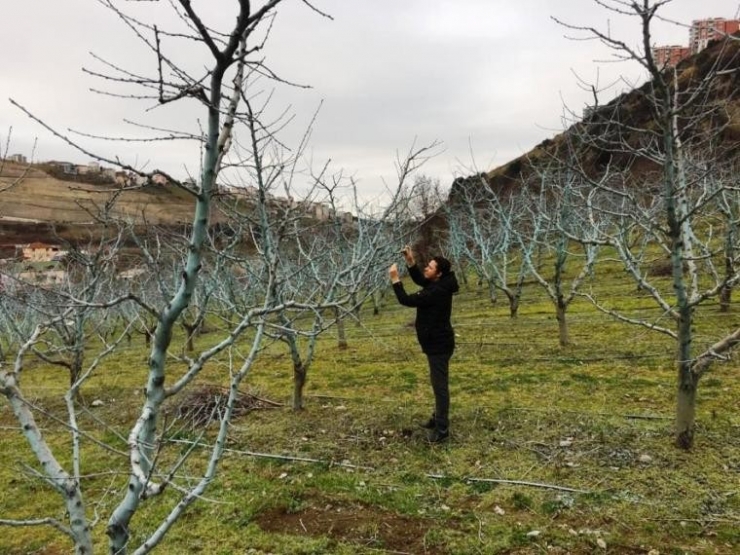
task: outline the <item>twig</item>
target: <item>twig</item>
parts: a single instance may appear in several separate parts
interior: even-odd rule
[[[274,407],[280,407],[285,406],[284,403],[279,402],[270,400],[268,399],[259,397],[253,394],[250,394],[251,397],[256,400],[267,405],[270,405]]]
[[[603,412],[589,412],[561,409],[557,409],[557,412],[582,415],[585,416],[612,416],[630,419],[659,420],[672,420],[672,417],[652,415],[626,414],[622,414]],[[547,409],[542,409],[523,407],[506,407],[504,410],[520,411],[525,412],[553,412]]]
[[[71,530],[62,524],[58,520],[51,518],[42,518],[40,519],[17,520],[5,519],[0,519],[0,525],[15,527],[26,527],[44,525],[48,525],[71,537],[74,537]]]
[[[521,485],[570,492],[587,494],[591,493],[590,491],[577,489],[550,484],[524,481],[517,480],[497,479],[467,477],[462,480],[468,482],[496,483],[505,484]],[[431,474],[427,474],[426,476],[433,479],[449,479],[449,476]]]
[[[736,524],[740,523],[740,518],[712,518],[709,517],[705,518],[649,518],[643,519],[647,521],[666,522],[692,522],[701,524],[716,523],[732,523]]]
[[[376,469],[371,467],[342,462],[328,461],[314,458],[264,453],[231,449],[225,448],[224,451],[236,454],[249,456],[295,462],[305,462],[345,468],[349,468],[373,471]],[[510,484],[551,489],[576,493],[582,493],[587,494],[591,491],[570,488],[556,485],[516,480],[495,479],[467,477],[460,480],[466,482],[480,482]],[[172,439],[168,442],[175,443],[183,443],[205,447],[209,447],[207,444],[185,440],[180,440]],[[451,477],[442,475],[432,474],[426,474],[426,477],[434,479],[450,479]]]
[[[372,471],[376,469],[371,467],[342,462],[329,461],[315,458],[273,454],[239,450],[234,449],[224,448],[224,451],[236,454],[260,458],[264,458],[296,462],[303,462],[348,468]],[[170,439],[169,443],[182,443],[196,445],[203,447],[210,447],[208,444],[184,440]]]

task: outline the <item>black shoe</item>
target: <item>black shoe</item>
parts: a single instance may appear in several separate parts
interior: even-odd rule
[[[430,431],[427,438],[430,443],[439,443],[443,442],[448,439],[449,435],[449,430],[441,430],[435,428]]]
[[[436,426],[436,422],[434,417],[433,416],[427,421],[419,424],[420,427],[431,430],[435,428]]]

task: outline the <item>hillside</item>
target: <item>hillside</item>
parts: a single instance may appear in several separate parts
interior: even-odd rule
[[[114,185],[104,186],[59,180],[36,168],[28,168],[14,163],[5,163],[0,174],[0,182],[5,186],[16,181],[15,185],[1,194],[0,217],[7,219],[17,219],[70,224],[84,224],[92,221],[91,212],[95,213],[118,191]],[[138,190],[125,191],[116,202],[112,213],[117,217],[145,218],[152,223],[173,223],[178,220],[189,221],[192,211],[192,198],[183,191],[173,187],[158,185],[151,185]]]
[[[27,242],[48,238],[51,227],[60,235],[71,239],[81,234],[88,234],[90,228],[96,224],[94,217],[119,191],[112,185],[94,185],[56,179],[38,168],[25,166],[5,161],[0,167],[0,188],[4,189],[0,195],[0,243],[15,242]],[[184,191],[175,187],[164,185],[150,185],[144,188],[122,192],[112,207],[111,215],[138,224],[148,223],[167,226],[189,223],[192,218],[193,198]]]
[[[637,148],[645,130],[656,128],[649,97],[652,82],[647,82],[640,87],[619,96],[610,102],[587,114],[584,118],[553,138],[545,140],[523,155],[487,172],[485,176],[490,186],[499,192],[521,186],[531,175],[532,166],[554,158],[564,159],[569,138],[587,129],[593,135],[599,135],[602,142],[616,139],[616,133],[620,133],[619,138],[632,148]],[[740,160],[740,96],[740,36],[734,40],[718,41],[699,53],[684,60],[677,66],[679,91],[686,91],[700,82],[714,69],[719,69],[720,74],[714,82],[708,96],[702,99],[701,106],[714,110],[713,116],[705,119],[702,126],[692,130],[693,135],[682,137],[687,144],[713,136],[714,160]],[[645,158],[635,157],[628,153],[605,152],[591,147],[580,151],[581,162],[587,162],[586,170],[596,170],[605,164],[604,160],[618,167],[625,167],[628,162],[633,176],[660,169],[655,164]]]

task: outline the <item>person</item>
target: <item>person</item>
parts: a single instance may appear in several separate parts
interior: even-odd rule
[[[455,347],[454,331],[450,321],[452,308],[452,296],[460,289],[449,260],[441,256],[434,256],[421,271],[417,265],[410,247],[406,246],[402,251],[412,281],[423,288],[412,294],[407,294],[399,277],[397,265],[393,264],[389,270],[394,292],[401,305],[416,308],[415,328],[419,344],[428,361],[430,379],[435,399],[435,408],[431,418],[421,426],[429,430],[428,440],[433,443],[445,441],[449,435],[449,362]]]

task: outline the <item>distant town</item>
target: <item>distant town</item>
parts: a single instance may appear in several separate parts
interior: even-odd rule
[[[87,164],[79,164],[63,161],[29,162],[26,156],[22,154],[8,155],[4,160],[15,164],[29,166],[42,171],[57,180],[98,185],[112,185],[117,187],[166,186],[170,184],[169,179],[163,174],[155,172],[147,175],[140,175],[133,172],[117,170],[103,166],[95,160]],[[322,221],[337,219],[350,224],[354,218],[353,213],[346,211],[337,211],[325,203],[308,201],[297,201],[291,197],[283,197],[266,193],[267,201],[273,209],[294,209],[309,217]],[[254,186],[234,187],[219,185],[219,191],[222,195],[254,201],[258,198],[259,190]],[[198,183],[190,177],[181,182],[181,185],[194,188]],[[14,218],[0,215],[0,219],[14,220]],[[18,221],[36,221],[19,219]]]
[[[1,269],[13,267],[16,279],[39,286],[47,286],[62,283],[68,278],[68,270],[62,262],[69,253],[59,245],[40,242],[35,242],[27,244],[0,244],[0,292],[17,282]],[[131,279],[141,274],[129,275],[131,270],[119,273],[119,279]]]
[[[10,267],[17,278],[39,286],[46,286],[62,283],[69,278],[67,264],[70,253],[63,245],[53,242],[36,241],[28,243],[0,243],[0,292],[15,282],[8,277]],[[94,161],[87,164],[77,164],[61,161],[30,163],[23,154],[14,154],[0,160],[40,170],[57,180],[98,185],[115,185],[120,187],[137,186],[167,186],[169,182],[166,176],[155,172],[148,177],[104,167]],[[340,221],[343,226],[352,225],[356,217],[350,212],[333,210],[329,205],[320,202],[302,201],[267,194],[269,209],[274,212],[290,210],[318,221]],[[257,188],[249,186],[242,188],[223,188],[221,196],[244,199],[248,202],[255,203],[258,193]],[[144,268],[123,266],[116,274],[118,279],[126,280],[138,278],[144,272]],[[36,220],[10,217],[0,214],[0,220],[19,222],[40,223]],[[11,173],[18,173],[19,168],[11,168]],[[183,182],[195,186],[195,180]]]
[[[129,186],[151,184],[164,185],[168,183],[167,177],[156,172],[150,176],[137,174],[133,172],[116,170],[102,166],[99,162],[93,161],[87,164],[77,164],[69,162],[52,160],[44,162],[33,163],[33,166],[43,170],[50,175],[58,179],[70,181],[85,181],[95,183],[105,182],[122,186]],[[28,164],[29,162],[26,156],[22,154],[14,154],[7,157],[7,161],[19,164]],[[194,179],[187,179],[184,183],[194,184]]]

